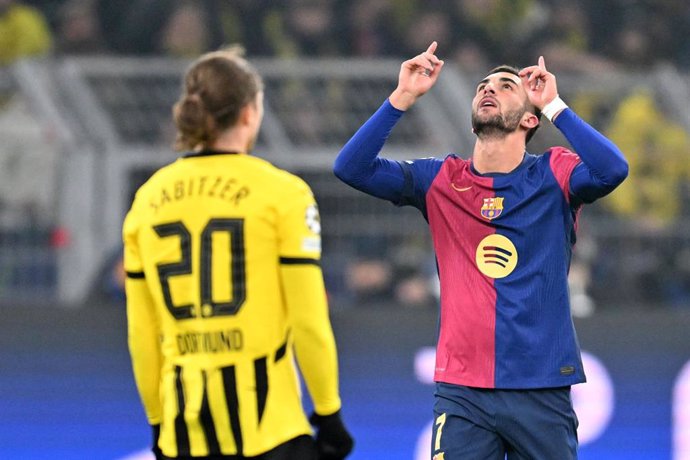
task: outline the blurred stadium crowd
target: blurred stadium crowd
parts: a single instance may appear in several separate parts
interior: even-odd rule
[[[243,43],[250,56],[295,57],[352,56],[364,57],[409,56],[437,39],[446,58],[469,70],[486,68],[490,63],[505,62],[520,65],[534,61],[539,54],[550,55],[553,70],[601,70],[615,68],[645,69],[660,62],[671,62],[682,67],[690,66],[690,42],[678,38],[690,35],[690,3],[676,0],[471,0],[184,0],[0,0],[0,28],[3,38],[0,44],[0,62],[8,62],[25,52],[38,54],[52,50],[59,54],[85,54],[100,53],[193,56],[226,43]]]
[[[442,57],[471,76],[502,62],[519,66],[533,63],[540,54],[547,56],[550,69],[558,75],[641,74],[669,65],[687,76],[690,65],[690,2],[677,0],[327,0],[23,0],[0,0],[0,66],[7,66],[24,57],[40,56],[105,55],[192,57],[228,43],[242,43],[250,57],[296,58],[309,57],[407,58],[437,39]],[[616,192],[587,213],[576,252],[572,289],[584,313],[591,310],[592,297],[603,305],[638,301],[683,307],[690,306],[690,140],[688,129],[649,88],[638,88],[611,102],[596,92],[578,91],[567,98],[572,107],[619,145],[630,161],[631,176]],[[435,265],[426,240],[414,234],[395,248],[369,236],[352,244],[356,251],[333,251],[336,269],[325,267],[332,294],[353,305],[368,299],[395,299],[400,304],[424,307],[435,303]],[[18,170],[10,142],[36,141],[21,151],[32,151],[47,170],[55,159],[41,150],[41,135],[32,131],[17,135],[17,126],[32,126],[16,122],[22,111],[0,117],[0,135],[9,140],[0,155],[0,220],[2,245],[12,246],[12,238],[50,239],[51,244],[62,244],[62,235],[44,231],[43,219],[53,186],[50,177]],[[115,257],[102,273],[107,293],[117,294],[120,280]],[[13,213],[33,216],[13,233]],[[3,197],[11,197],[22,205],[14,206]],[[3,110],[14,110],[3,98]],[[604,221],[608,229],[594,228]]]

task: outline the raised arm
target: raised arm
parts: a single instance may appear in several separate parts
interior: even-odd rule
[[[611,192],[628,176],[628,163],[616,145],[576,115],[559,97],[555,76],[546,70],[544,58],[540,56],[538,64],[521,70],[520,75],[526,81],[525,85],[530,102],[536,107],[562,132],[582,161],[575,169],[570,178],[570,193],[584,202],[591,202]]]
[[[408,109],[436,83],[444,62],[434,55],[438,43],[433,42],[426,51],[402,63],[399,75],[398,85],[389,98],[343,147],[335,161],[334,172],[337,177],[353,187],[372,195],[395,202],[399,201],[404,183],[404,175],[397,162],[378,157],[389,134],[404,112]]]
[[[557,118],[554,123],[568,140],[583,162],[575,168],[570,179],[570,193],[586,203],[592,202],[612,192],[628,175],[628,164],[622,153],[615,144],[576,115],[572,110],[567,108]]]

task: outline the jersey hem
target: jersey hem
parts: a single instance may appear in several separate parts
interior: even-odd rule
[[[586,382],[586,378],[579,376],[575,378],[565,379],[557,379],[534,381],[529,381],[518,384],[498,384],[490,385],[480,384],[460,378],[455,379],[453,378],[435,376],[434,381],[437,383],[441,383],[464,386],[474,388],[502,390],[531,390],[555,388],[564,387]]]

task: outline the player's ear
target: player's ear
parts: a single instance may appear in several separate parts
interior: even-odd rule
[[[540,122],[538,117],[533,113],[526,111],[522,118],[521,123],[522,127],[528,130],[532,129],[538,126]]]
[[[241,125],[248,125],[252,124],[254,117],[258,116],[258,113],[256,105],[250,102],[245,105],[240,111],[238,122]]]

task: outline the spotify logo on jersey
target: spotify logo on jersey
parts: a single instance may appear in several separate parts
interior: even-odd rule
[[[515,268],[517,263],[518,257],[517,251],[514,245],[509,239],[502,235],[497,234],[493,234],[484,238],[479,244],[476,250],[476,264],[480,271],[487,276],[493,278],[502,278],[510,274]]]

